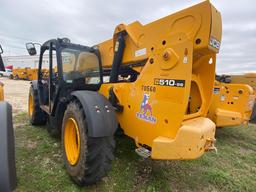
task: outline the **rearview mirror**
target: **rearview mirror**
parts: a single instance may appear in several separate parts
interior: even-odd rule
[[[36,55],[37,53],[34,43],[26,43],[26,48],[30,56]]]
[[[0,54],[4,53],[3,52],[2,46],[0,44]]]

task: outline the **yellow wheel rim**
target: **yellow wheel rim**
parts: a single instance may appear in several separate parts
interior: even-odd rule
[[[75,165],[78,162],[80,154],[80,134],[76,120],[73,118],[69,118],[66,123],[65,125],[64,136],[64,143],[66,156],[68,161],[71,165]]]
[[[34,103],[32,95],[29,95],[29,116],[32,117],[34,108]]]

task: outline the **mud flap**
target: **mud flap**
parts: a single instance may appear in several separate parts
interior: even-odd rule
[[[17,184],[16,172],[15,159],[15,153],[14,134],[12,120],[12,109],[11,105],[6,102],[0,102],[0,155],[0,191],[4,191],[6,192],[14,190]]]
[[[113,136],[116,131],[118,127],[118,123],[114,109],[110,102],[102,95],[97,92],[91,91],[75,91],[70,94],[74,96],[80,101],[81,105],[82,104],[85,114],[87,122],[88,130],[88,136],[93,137],[100,137]]]

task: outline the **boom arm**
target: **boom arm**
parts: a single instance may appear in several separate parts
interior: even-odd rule
[[[204,118],[199,119],[206,116],[210,105],[215,76],[215,71],[216,55],[219,51],[222,31],[220,13],[211,5],[209,0],[191,7],[143,26],[138,21],[128,25],[121,24],[116,27],[113,38],[97,45],[101,54],[103,69],[112,68],[110,76],[110,83],[101,85],[100,92],[109,98],[109,92],[114,92],[118,105],[122,106],[123,111],[118,114],[119,121],[126,134],[134,138],[137,144],[147,145],[151,147],[159,136],[170,139],[170,141],[176,137],[184,126],[187,128],[195,127],[193,131],[199,131],[201,126],[201,132],[208,132],[201,137],[209,137],[208,140],[214,141],[214,130],[210,135],[209,130],[215,129],[213,123]],[[116,83],[122,69],[128,69],[138,73],[138,77],[129,81]],[[195,121],[186,121],[190,119]],[[187,158],[183,156],[178,158]]]

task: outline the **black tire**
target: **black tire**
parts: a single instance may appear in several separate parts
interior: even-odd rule
[[[34,125],[45,125],[47,121],[47,114],[40,108],[39,101],[38,91],[36,90],[31,86],[29,92],[28,109],[29,119],[31,124]],[[30,108],[31,101],[30,99],[32,99],[33,103],[32,112]]]
[[[102,179],[107,173],[111,168],[111,162],[114,158],[113,153],[115,146],[114,136],[93,138],[87,136],[87,129],[86,116],[82,107],[79,101],[72,101],[67,107],[64,115],[62,127],[62,146],[65,165],[68,173],[75,182],[76,183],[81,186],[94,184]],[[80,138],[80,154],[76,163],[76,164],[72,165],[68,160],[65,147],[65,138],[64,140],[65,132],[65,128],[67,121],[71,118],[76,120],[78,126]]]
[[[13,75],[11,74],[9,77],[9,79],[13,79]]]
[[[15,152],[14,133],[12,119],[12,108],[10,104],[6,102],[2,101],[0,103],[0,134],[0,166],[1,164],[0,171],[0,191],[13,191],[17,184],[16,170],[15,159]]]
[[[3,77],[3,75],[4,74],[0,73],[0,77]]]

